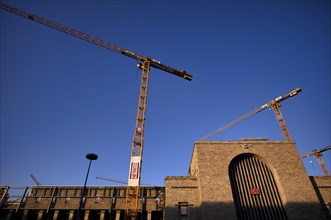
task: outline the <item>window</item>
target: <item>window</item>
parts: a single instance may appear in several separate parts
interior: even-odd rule
[[[180,206],[180,215],[183,216],[187,216],[188,214],[188,207],[186,206]]]
[[[177,206],[178,206],[179,217],[180,216],[188,216],[189,214],[189,207],[194,205],[187,203],[189,202],[178,202]]]

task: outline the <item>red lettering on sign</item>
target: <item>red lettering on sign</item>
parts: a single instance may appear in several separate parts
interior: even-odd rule
[[[259,189],[257,188],[251,188],[250,191],[251,194],[254,195],[259,195],[260,193]]]
[[[137,179],[138,177],[138,171],[139,163],[132,163],[131,168],[131,177],[129,178],[133,179]]]

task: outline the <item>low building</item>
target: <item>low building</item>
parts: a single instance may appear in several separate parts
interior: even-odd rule
[[[0,215],[0,219],[10,219],[39,220],[46,219],[61,220],[66,219],[71,220],[76,218],[81,198],[83,187],[79,186],[44,186],[22,187],[16,187],[2,186],[0,189],[1,202]],[[87,187],[86,195],[82,200],[81,219],[88,220],[104,220],[102,219],[118,220],[123,219],[125,206],[126,192],[126,187],[113,187],[109,186],[95,187]],[[152,219],[159,220],[163,219],[165,200],[164,187],[141,187],[141,195],[139,211],[139,219]],[[20,193],[19,195],[13,194],[15,191]]]

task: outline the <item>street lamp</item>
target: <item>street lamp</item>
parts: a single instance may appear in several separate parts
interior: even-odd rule
[[[90,153],[86,155],[86,159],[90,160],[87,172],[85,181],[82,193],[81,192],[81,196],[78,210],[76,217],[76,220],[79,220],[81,210],[83,201],[83,199],[85,196],[86,190],[86,186],[87,182],[90,169],[92,161],[98,159],[98,155],[97,155],[93,153]]]

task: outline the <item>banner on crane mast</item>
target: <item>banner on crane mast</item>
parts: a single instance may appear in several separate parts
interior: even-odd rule
[[[133,156],[131,157],[130,170],[129,175],[128,186],[137,186],[139,185],[140,173],[141,157],[139,156]]]

